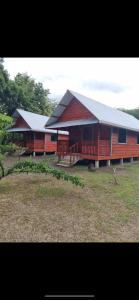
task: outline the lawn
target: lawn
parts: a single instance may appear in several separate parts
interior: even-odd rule
[[[116,164],[116,177],[118,184],[115,184],[113,173],[113,168],[102,167],[94,172],[88,170],[87,166],[83,165],[78,165],[65,170],[71,173],[83,177],[85,184],[85,188],[74,186],[72,183],[59,180],[49,175],[39,174],[13,174],[6,177],[0,181],[0,242],[133,242],[139,242],[139,160],[132,163],[126,163],[122,166]],[[16,158],[8,158],[4,165],[10,166],[15,162]],[[55,165],[55,158],[46,158],[38,158],[40,159],[49,160],[50,164]]]

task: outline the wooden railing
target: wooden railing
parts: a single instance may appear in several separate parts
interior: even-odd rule
[[[92,143],[85,143],[77,142],[74,144],[70,146],[69,145],[69,141],[65,141],[61,140],[62,141],[58,141],[57,149],[58,155],[58,159],[59,161],[63,159],[64,159],[65,156],[69,156],[70,160],[70,163],[74,163],[74,161],[81,155],[79,154],[96,155],[96,146],[91,144]]]
[[[81,143],[77,142],[76,143],[69,147],[69,152],[72,153],[78,153],[79,152],[79,148],[80,144]]]
[[[57,143],[57,152],[60,153],[68,153],[69,149],[69,141],[65,140],[59,140]]]
[[[67,155],[71,156],[74,158],[78,154],[95,155],[93,156],[99,155],[103,156],[108,155],[110,155],[110,141],[108,140],[100,140],[99,143],[99,152],[97,144],[92,144],[91,141],[85,142],[77,142],[74,144],[70,146],[69,145],[69,141],[65,141],[61,140],[62,141],[58,141],[58,148],[57,146],[58,151],[57,151],[60,158],[60,159]]]
[[[95,145],[85,144],[87,143],[82,143],[81,152],[84,154],[93,155],[97,155],[96,150],[97,150]]]
[[[63,158],[68,154],[69,148],[69,141],[63,140],[59,140],[57,143],[57,149],[58,157],[58,161],[63,160],[61,159],[65,159]]]

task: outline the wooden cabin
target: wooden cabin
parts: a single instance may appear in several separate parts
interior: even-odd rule
[[[68,165],[74,164],[79,160],[84,159],[94,161],[95,167],[99,167],[99,161],[106,161],[107,165],[110,166],[110,160],[119,159],[122,164],[124,158],[130,158],[131,162],[135,158],[139,157],[139,120],[132,116],[116,109],[108,106],[84,96],[72,91],[68,90],[67,91],[60,102],[52,115],[46,123],[47,128],[65,130],[69,132],[69,140],[65,141],[59,140],[57,151],[59,159],[59,164]]]
[[[12,139],[13,143],[17,144],[27,148],[26,152],[31,153],[35,156],[36,153],[47,153],[56,152],[57,150],[57,141],[67,141],[68,139],[68,132],[50,129],[48,129],[44,127],[49,118],[49,117],[37,114],[20,109],[17,109],[13,115],[14,120],[14,124],[12,128],[7,131],[12,133]]]

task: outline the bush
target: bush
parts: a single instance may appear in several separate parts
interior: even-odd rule
[[[36,162],[29,160],[25,160],[27,161],[20,161],[8,170],[6,175],[8,175],[15,172],[21,173],[22,172],[27,172],[41,173],[50,174],[58,179],[62,179],[66,181],[71,181],[73,184],[78,185],[82,187],[84,187],[84,184],[79,176],[74,176],[62,170],[59,170],[51,167],[45,162]]]

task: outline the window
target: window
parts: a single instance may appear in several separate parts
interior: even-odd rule
[[[126,129],[119,129],[118,142],[119,143],[126,143]]]
[[[137,133],[137,144],[139,144],[139,133]]]
[[[51,137],[51,141],[56,142],[57,140],[57,134],[52,134]]]
[[[86,127],[85,129],[84,127],[83,134],[83,140],[86,141],[91,141],[93,137],[92,136],[92,127]]]

